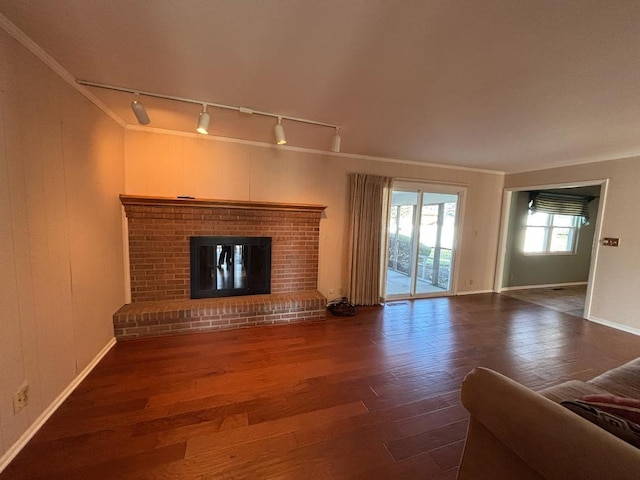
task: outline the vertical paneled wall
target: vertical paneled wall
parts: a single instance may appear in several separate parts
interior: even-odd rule
[[[0,191],[0,287],[2,294],[0,309],[0,461],[16,442],[113,337],[112,315],[124,301],[120,194],[124,186],[123,149],[123,129],[114,122],[4,31],[0,30]],[[14,415],[12,398],[25,382],[30,387],[30,403],[24,410]]]

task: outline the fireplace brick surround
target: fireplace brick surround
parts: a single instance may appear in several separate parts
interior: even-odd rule
[[[131,289],[131,304],[125,305],[114,314],[114,327],[116,338],[125,339],[180,333],[184,333],[316,319],[325,316],[325,299],[317,290],[319,231],[320,219],[325,207],[316,205],[132,196],[120,195],[127,216]],[[257,295],[196,300],[190,300],[189,241],[190,236],[266,236],[272,238],[271,295]]]

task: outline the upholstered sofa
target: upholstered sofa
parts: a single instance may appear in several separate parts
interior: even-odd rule
[[[458,480],[635,480],[640,479],[640,450],[563,406],[559,402],[596,394],[611,394],[622,397],[640,398],[640,358],[609,371],[587,382],[572,380],[544,390],[536,392],[490,369],[476,368],[467,375],[462,384],[462,403],[470,414],[470,422],[459,473]]]

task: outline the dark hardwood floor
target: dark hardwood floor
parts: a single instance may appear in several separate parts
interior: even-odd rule
[[[378,308],[361,308],[357,317],[332,318],[312,323],[140,340],[117,344],[6,469],[0,479],[332,479],[336,478],[455,480],[468,417],[459,400],[460,381],[473,366],[489,366],[536,390],[570,378],[587,379],[640,355],[640,338],[533,304],[495,294],[469,296],[394,302]]]

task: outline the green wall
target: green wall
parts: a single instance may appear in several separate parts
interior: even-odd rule
[[[523,250],[526,220],[528,212],[529,192],[514,192],[512,197],[504,272],[502,287],[530,286],[582,282],[587,282],[589,273],[593,240],[599,199],[597,198],[589,204],[591,220],[589,225],[581,225],[579,233],[576,255],[524,255]]]

